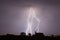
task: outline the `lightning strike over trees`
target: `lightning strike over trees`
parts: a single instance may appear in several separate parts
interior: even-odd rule
[[[36,14],[36,10],[35,12],[34,8],[30,7],[32,8],[29,8],[29,11],[27,20],[27,24],[26,35],[29,33],[33,34],[32,33],[33,30],[32,29],[33,26],[31,26],[35,23],[33,22],[34,18],[35,18],[35,19],[38,23],[36,27],[35,28],[36,32],[39,32],[39,25],[40,21],[37,17]]]

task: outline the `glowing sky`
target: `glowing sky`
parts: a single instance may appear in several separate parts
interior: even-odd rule
[[[4,34],[8,33],[15,34],[20,34],[22,32],[26,32],[27,26],[27,20],[29,12],[29,8],[30,8],[32,4],[32,7],[34,7],[36,11],[35,10],[36,16],[40,21],[39,26],[39,31],[45,34],[46,35],[56,34],[59,35],[60,34],[59,29],[60,31],[60,1],[53,1],[49,0],[51,1],[43,0],[5,0],[7,1],[3,0],[5,1],[0,0],[0,34]],[[36,26],[37,26],[37,20],[33,19],[35,20],[33,21],[35,26],[33,29],[32,27],[33,30],[33,34],[34,32],[34,30]],[[32,16],[33,16],[33,15],[32,14]]]

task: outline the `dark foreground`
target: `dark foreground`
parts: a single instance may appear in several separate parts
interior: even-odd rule
[[[35,35],[28,34],[27,36],[23,31],[20,35],[7,34],[8,35],[0,35],[0,40],[60,40],[60,36],[56,36],[52,35],[50,36],[46,36],[42,33],[35,33]]]

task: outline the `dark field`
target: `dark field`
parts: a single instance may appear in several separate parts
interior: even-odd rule
[[[60,40],[60,36],[56,36],[52,35],[50,36],[46,36],[42,33],[36,33],[33,35],[30,34],[30,33],[27,35],[23,32],[19,35],[8,34],[4,35],[0,35],[0,40]]]

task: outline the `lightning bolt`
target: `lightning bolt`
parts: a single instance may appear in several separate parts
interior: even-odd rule
[[[32,30],[33,20],[35,18],[37,20],[38,24],[35,30],[37,30],[38,33],[39,31],[39,25],[40,21],[36,16],[35,10],[32,8],[30,8],[29,11],[27,21],[27,25],[26,36],[29,32],[30,33],[32,34]]]

